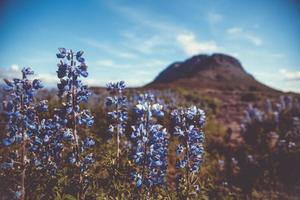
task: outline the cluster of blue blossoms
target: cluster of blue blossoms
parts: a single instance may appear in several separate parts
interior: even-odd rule
[[[128,118],[128,113],[127,109],[128,103],[127,98],[124,94],[125,86],[126,88],[124,80],[119,82],[113,83],[108,83],[107,86],[107,92],[108,90],[111,96],[107,97],[106,100],[106,105],[107,107],[110,111],[107,113],[109,125],[108,131],[112,136],[116,134],[117,150],[117,156],[116,154],[117,161],[117,165],[119,165],[119,160],[121,152],[121,137],[125,136],[126,125]]]
[[[43,101],[36,103],[34,96],[39,89],[44,88],[41,82],[38,78],[31,81],[29,77],[35,73],[29,68],[22,68],[22,78],[15,78],[11,80],[4,79],[5,83],[4,90],[8,93],[7,101],[4,101],[4,113],[7,123],[6,136],[2,142],[4,146],[12,146],[10,153],[4,162],[2,162],[0,167],[5,170],[10,170],[14,169],[21,177],[21,186],[18,186],[15,195],[18,198],[24,198],[25,192],[25,175],[27,166],[36,165],[37,160],[43,155],[43,151],[36,147],[43,142],[40,134],[39,115],[40,112],[46,112],[48,109],[47,101]]]
[[[110,92],[111,96],[107,97],[106,100],[106,106],[111,109],[110,110],[107,114],[108,114],[108,120],[110,124],[109,128],[109,132],[113,134],[114,133],[118,134],[123,135],[125,134],[126,124],[128,117],[127,105],[128,103],[127,98],[123,93],[126,86],[124,81],[119,81],[121,82],[112,83],[108,83],[107,86],[107,90]]]
[[[138,188],[143,187],[143,184],[149,188],[153,186],[162,185],[165,183],[167,164],[168,140],[168,135],[166,129],[161,125],[157,123],[157,120],[163,117],[164,113],[162,110],[162,106],[154,102],[154,96],[149,94],[144,94],[140,96],[137,104],[134,109],[136,120],[137,123],[132,127],[133,131],[132,130],[131,138],[134,144],[133,147],[133,155],[132,155],[134,162],[136,165],[136,171],[132,174]]]
[[[62,107],[55,110],[56,114],[55,117],[60,125],[58,130],[61,137],[61,144],[63,144],[71,149],[67,154],[67,160],[69,164],[79,166],[82,172],[85,172],[90,164],[94,163],[93,155],[91,153],[87,154],[84,152],[95,144],[95,141],[91,138],[87,137],[81,141],[77,130],[79,126],[91,127],[94,122],[94,118],[86,108],[81,111],[80,104],[87,102],[90,95],[87,85],[84,85],[80,79],[81,76],[85,78],[88,76],[87,67],[85,60],[82,56],[84,51],[81,51],[75,53],[71,50],[67,50],[63,48],[60,48],[57,57],[59,59],[57,75],[60,81],[57,85],[58,89],[58,95],[62,102]]]
[[[12,80],[4,80],[6,84],[3,89],[8,93],[7,101],[4,101],[4,114],[8,125],[6,131],[7,137],[3,139],[3,145],[8,146],[20,144],[25,148],[22,149],[22,153],[25,157],[25,151],[30,151],[35,154],[39,153],[37,148],[34,147],[41,143],[40,132],[39,119],[38,112],[46,112],[48,109],[47,101],[42,101],[38,103],[35,102],[34,96],[37,91],[43,87],[43,86],[40,80],[36,79],[32,81],[28,78],[35,73],[29,68],[22,68],[22,79],[16,78]],[[20,163],[18,162],[14,162],[18,159],[22,159],[18,152],[14,150],[11,154],[10,158],[5,162],[1,164],[1,168],[9,169],[14,167],[14,163]],[[21,165],[25,165],[29,158],[27,158]],[[32,162],[36,156],[31,156]]]
[[[59,81],[57,85],[59,99],[61,104],[59,108],[54,108],[54,115],[42,118],[40,113],[48,111],[48,102],[44,100],[37,102],[34,97],[37,91],[44,87],[39,79],[30,80],[29,76],[35,73],[29,68],[22,69],[22,79],[5,80],[4,90],[9,94],[7,101],[4,101],[4,112],[7,122],[7,134],[1,143],[6,146],[20,145],[21,153],[13,148],[8,158],[1,163],[1,168],[7,170],[24,168],[23,175],[26,167],[32,166],[36,169],[43,170],[53,176],[67,164],[72,169],[76,169],[79,174],[78,184],[85,188],[88,184],[89,167],[96,163],[91,148],[96,145],[93,138],[80,131],[84,128],[90,128],[94,123],[94,118],[88,109],[82,109],[82,104],[88,101],[90,94],[88,87],[82,83],[81,78],[88,78],[87,66],[83,57],[83,51],[75,52],[60,47],[57,56],[59,60],[57,74]],[[130,149],[135,171],[132,174],[136,187],[145,192],[156,186],[165,186],[168,163],[167,157],[170,136],[161,123],[165,116],[163,107],[152,94],[146,93],[138,96],[137,103],[133,105],[133,124],[130,136]],[[174,136],[178,136],[182,143],[178,145],[176,152],[178,157],[177,167],[186,169],[192,173],[197,173],[203,160],[204,148],[203,150],[204,134],[202,130],[205,123],[205,115],[203,111],[194,107],[174,110],[171,114],[174,124]],[[124,93],[125,81],[107,84],[107,89],[110,94],[106,99],[107,113],[109,125],[108,131],[117,137],[117,159],[121,153],[121,144],[126,142],[125,134],[128,121],[128,101]],[[25,188],[23,184],[21,195],[25,193]]]
[[[273,102],[270,99],[266,99],[265,104],[265,108],[266,109],[262,110],[252,104],[249,104],[247,109],[244,112],[244,117],[240,126],[242,134],[243,133],[245,133],[247,128],[251,123],[256,122],[262,122],[268,120],[274,121],[273,122],[278,125],[280,122],[280,116],[281,116],[283,112],[292,110],[293,109],[300,110],[300,99],[298,98],[293,98],[290,96],[280,96],[280,98],[278,102],[271,103]]]
[[[281,135],[281,124],[286,124],[288,123],[285,118],[286,113],[299,113],[300,109],[300,97],[284,96],[280,96],[279,100],[275,101],[268,99],[265,100],[265,105],[264,109],[260,109],[256,106],[249,104],[247,109],[244,112],[244,117],[240,126],[241,134],[245,140],[249,143],[257,143],[256,141],[259,135],[257,135],[257,131],[253,131],[254,128],[260,128],[260,132],[264,130],[266,126],[263,124],[268,124],[266,132],[267,137],[269,142],[273,141],[274,145],[275,143],[279,149],[283,147],[288,149],[292,149],[296,146],[295,139],[300,132],[300,129],[298,125],[299,119],[297,115],[294,116],[292,121],[288,122],[290,123],[291,130],[289,130],[290,133],[285,136],[285,133]]]
[[[21,169],[25,170],[28,166],[32,165],[39,169],[48,171],[51,175],[55,175],[59,167],[66,162],[79,168],[80,174],[84,174],[90,165],[94,163],[93,154],[86,151],[95,145],[95,141],[89,137],[80,140],[77,126],[91,127],[95,120],[88,110],[80,110],[80,104],[87,102],[89,94],[88,87],[81,82],[80,77],[88,77],[87,67],[82,56],[83,52],[80,51],[75,54],[72,50],[67,50],[61,47],[57,56],[59,60],[57,75],[60,80],[58,84],[58,96],[60,97],[62,104],[61,108],[55,108],[55,113],[52,117],[44,119],[40,119],[39,113],[48,111],[48,105],[46,99],[36,103],[34,96],[37,90],[43,88],[41,81],[37,79],[31,81],[28,77],[35,73],[29,68],[22,69],[22,79],[15,78],[12,81],[4,79],[6,84],[4,89],[8,94],[8,100],[4,102],[4,107],[7,124],[7,137],[3,139],[3,146],[10,146],[16,144],[21,144],[21,155],[19,155],[17,150],[13,150],[10,156],[1,165],[1,169],[12,169],[16,163],[21,163]],[[20,158],[21,162],[15,160]],[[65,159],[64,155],[68,156]],[[82,179],[83,183],[86,180]],[[24,192],[24,185],[22,189]]]
[[[178,160],[177,165],[178,168],[188,168],[190,172],[198,172],[201,165],[203,161],[204,148],[203,147],[204,138],[204,133],[202,130],[206,119],[204,111],[193,106],[187,109],[181,109],[175,110],[171,113],[173,121],[175,124],[174,131],[174,135],[178,136],[181,142],[177,147],[176,154],[179,158],[185,151],[183,158]]]
[[[204,111],[200,109],[195,106],[185,109],[184,108],[173,110],[171,114],[174,126],[174,130],[173,134],[179,138],[179,144],[176,149],[177,160],[176,165],[177,169],[179,169],[177,173],[178,182],[183,183],[185,179],[185,185],[189,185],[191,181],[189,176],[199,171],[200,167],[203,162],[204,153],[204,149],[203,145],[205,137],[202,129],[206,121],[206,117]],[[198,185],[194,185],[194,189],[195,187],[197,192],[198,189]],[[179,170],[184,168],[184,172]],[[189,190],[188,186],[185,190]]]

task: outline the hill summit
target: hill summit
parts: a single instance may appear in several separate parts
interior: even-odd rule
[[[218,89],[221,90],[233,90],[256,91],[269,91],[274,90],[269,87],[257,81],[253,76],[246,72],[239,61],[235,58],[231,56],[223,54],[215,53],[217,54],[207,55],[202,54],[194,56],[182,62],[176,62],[170,65],[157,76],[154,81],[147,86],[174,86],[194,88]]]

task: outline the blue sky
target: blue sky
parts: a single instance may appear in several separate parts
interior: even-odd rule
[[[84,49],[90,75],[86,82],[92,85],[104,85],[109,81],[125,80],[129,86],[141,86],[153,80],[157,74],[172,62],[184,60],[195,54],[219,52],[233,55],[241,61],[245,69],[260,81],[273,87],[286,91],[300,91],[300,3],[295,0],[266,0],[262,1],[212,0],[135,1],[67,0],[10,0],[0,4],[0,78],[16,76],[17,70],[24,66],[31,66],[48,85],[53,86],[57,80],[55,71],[57,60],[55,56],[58,47],[64,47],[76,50]]]

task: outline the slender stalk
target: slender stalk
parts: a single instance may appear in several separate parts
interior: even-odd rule
[[[145,194],[144,187],[144,182],[145,178],[144,178],[146,174],[145,175],[146,171],[145,173],[146,158],[147,148],[148,139],[147,142],[144,143],[144,155],[143,159],[142,174],[142,184],[141,189],[142,199],[144,199],[144,192]],[[147,112],[146,125],[146,134],[149,134],[149,129],[148,125],[149,127],[148,123],[149,125],[149,119],[150,117],[148,113],[150,112]],[[150,110],[150,104],[148,107],[148,110]],[[148,136],[149,138],[149,135]]]
[[[25,187],[26,169],[26,165],[25,161],[26,155],[26,149],[25,130],[22,129],[22,139],[21,156],[21,171],[22,169],[21,176],[21,195],[20,199],[23,200],[25,200]],[[23,93],[21,96],[21,112],[23,112],[22,114],[24,114],[24,112]],[[24,81],[25,77],[24,74],[22,78]]]
[[[77,162],[80,160],[78,160],[79,154],[79,145],[77,131],[76,115],[76,112],[74,111],[75,107],[76,97],[76,89],[74,85],[72,85],[72,99],[73,115],[73,135],[75,139],[76,146]]]
[[[24,137],[25,135],[23,130],[22,133],[22,141],[21,158],[22,166],[21,170],[22,168],[21,181],[21,200],[25,200],[25,183],[26,171],[25,156],[26,156],[25,141]]]
[[[120,149],[120,145],[119,126],[119,115],[117,119],[117,120],[113,122],[117,129],[115,135],[116,133],[116,143],[117,147],[116,152],[116,157],[117,158],[113,159],[112,178],[112,182],[114,183],[118,183],[118,178],[117,173],[119,169],[119,165]],[[119,199],[119,192],[117,188],[115,187],[114,193],[115,197],[115,199]],[[116,113],[118,110],[118,106],[116,103],[115,108]]]
[[[119,127],[117,129],[117,165],[119,169],[119,164],[120,150],[120,140]]]
[[[79,187],[80,187],[78,195],[78,199],[83,200],[84,198],[83,189],[81,188],[82,180],[83,179],[82,176],[80,168],[80,153],[79,144],[79,140],[77,132],[77,126],[76,119],[77,113],[75,112],[76,100],[76,87],[74,84],[75,80],[73,77],[72,82],[72,101],[73,119],[73,134],[75,141],[75,145],[76,163],[77,168],[78,166],[79,176]],[[71,67],[75,66],[75,63],[73,59],[73,52],[71,52]]]
[[[116,135],[117,139],[116,137],[117,141],[117,167],[119,170],[120,155],[120,126],[119,128],[120,123],[118,122],[117,125],[117,131]],[[119,108],[117,104],[116,105],[116,110],[117,112]],[[119,117],[121,116],[118,116],[118,120],[119,121]]]
[[[189,179],[189,169],[190,171],[189,166],[189,142],[188,133],[186,136],[186,156],[187,160],[186,169],[186,200],[188,200],[189,194],[189,186],[190,188]]]
[[[118,171],[120,167],[120,138],[119,127],[119,123],[117,126],[117,135],[116,133],[117,141],[117,168],[114,173],[114,178],[115,176],[118,177],[117,174]],[[120,199],[119,197],[120,195],[119,190],[117,190],[117,195],[118,199]],[[117,183],[119,183],[119,182],[117,177]]]
[[[142,182],[141,189],[142,199],[144,199],[144,181],[145,179],[144,180],[145,172],[146,159],[145,157],[147,156],[145,156],[147,152],[146,147],[147,149],[147,146],[145,142],[144,145],[144,156],[143,160],[142,173]]]

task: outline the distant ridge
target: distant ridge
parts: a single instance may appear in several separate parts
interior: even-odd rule
[[[170,65],[157,76],[154,81],[146,86],[168,86],[196,88],[202,88],[224,90],[233,90],[256,91],[277,91],[259,82],[251,75],[246,72],[239,61],[235,58],[231,56],[217,53],[212,55],[206,55],[202,54],[194,56],[188,59],[183,62],[176,62]]]

